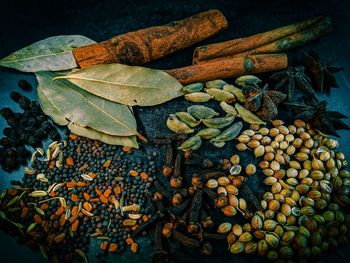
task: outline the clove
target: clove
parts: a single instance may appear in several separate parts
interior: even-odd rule
[[[166,161],[164,166],[163,167],[163,175],[167,177],[172,175],[174,170],[173,163],[174,156],[173,151],[173,147],[171,143],[168,143],[166,147]]]
[[[228,198],[226,196],[222,195],[217,196],[215,192],[205,187],[203,188],[203,192],[207,194],[215,203],[215,206],[218,208],[222,208],[228,205]]]
[[[260,202],[251,189],[248,185],[246,181],[245,183],[241,185],[240,190],[240,195],[246,199],[247,200],[249,200],[252,205],[258,210],[263,210],[263,207],[262,207]]]
[[[198,233],[200,230],[199,218],[199,214],[202,204],[203,197],[203,193],[202,190],[197,190],[192,199],[192,200],[189,212],[189,224],[187,228],[188,232],[193,234],[194,233]]]
[[[205,241],[202,246],[200,252],[202,255],[207,256],[211,256],[213,253],[213,248],[210,242],[209,241]]]
[[[172,176],[170,179],[170,182],[169,183],[171,188],[176,189],[178,189],[182,187],[182,177],[176,177]]]
[[[132,233],[131,237],[133,238],[135,237],[145,230],[151,225],[158,220],[164,217],[164,214],[162,212],[158,211],[150,217],[149,220],[143,223]]]
[[[214,223],[211,217],[211,215],[210,217],[202,206],[202,209],[200,211],[200,221],[203,228],[206,229],[212,228],[214,225]],[[202,205],[203,207],[203,204]]]
[[[152,262],[162,262],[166,261],[166,263],[169,259],[169,255],[168,252],[164,249],[163,245],[162,236],[162,223],[159,221],[156,223],[155,230],[154,249],[155,251],[152,257]]]
[[[155,180],[153,183],[154,186],[161,195],[163,195],[169,202],[172,199],[171,194],[165,189],[166,188],[162,186],[158,180]]]
[[[182,203],[175,207],[173,206],[169,208],[170,211],[177,216],[181,216],[185,211],[189,205],[190,205],[191,201],[190,199],[186,199],[186,200],[182,202]]]
[[[210,179],[216,179],[223,176],[226,176],[226,172],[220,171],[208,171],[210,172],[205,172],[198,175],[201,181],[204,182]]]
[[[173,233],[173,238],[177,241],[183,245],[188,248],[199,248],[200,246],[200,241],[189,237],[183,234],[176,230],[174,230]]]
[[[173,175],[175,178],[183,176],[182,175],[182,168],[183,156],[181,152],[179,151],[177,154],[175,161],[174,168],[174,169]]]
[[[200,155],[193,152],[191,152],[189,156],[185,156],[187,157],[184,162],[184,164],[191,165],[195,165],[203,168],[206,169],[210,168],[214,166],[214,164],[210,159],[203,157]]]
[[[211,233],[203,232],[202,234],[202,238],[205,239],[223,240],[227,239],[226,238],[226,235],[224,234]]]

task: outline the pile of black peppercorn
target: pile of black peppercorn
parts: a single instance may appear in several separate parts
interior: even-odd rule
[[[15,91],[9,95],[14,102],[18,103],[23,112],[14,113],[9,107],[5,107],[0,110],[1,116],[6,120],[9,127],[5,127],[3,130],[4,137],[0,139],[0,164],[2,169],[8,172],[18,169],[20,165],[27,165],[27,160],[30,156],[30,152],[26,149],[25,145],[33,146],[33,148],[42,146],[42,141],[49,137],[52,140],[58,140],[61,138],[58,131],[48,120],[47,116],[42,111],[39,105],[36,101],[31,101],[26,97]],[[23,90],[27,91],[32,89],[31,85],[26,80],[20,80],[18,86]]]

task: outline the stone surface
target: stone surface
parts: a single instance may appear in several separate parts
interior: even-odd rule
[[[34,42],[50,36],[65,34],[82,34],[97,41],[101,41],[117,35],[142,28],[166,23],[170,21],[180,19],[211,8],[216,8],[222,11],[228,19],[229,28],[217,35],[200,43],[204,44],[217,42],[244,36],[268,30],[278,26],[285,25],[319,15],[330,15],[334,21],[334,31],[328,35],[306,47],[289,52],[291,62],[297,60],[301,51],[306,51],[310,45],[326,57],[336,59],[338,64],[346,69],[336,76],[341,88],[332,90],[332,95],[328,100],[331,109],[340,111],[346,114],[350,113],[349,95],[350,67],[350,32],[349,28],[350,16],[350,0],[318,1],[314,0],[306,1],[226,1],[222,0],[212,1],[206,0],[200,1],[192,0],[184,1],[176,0],[168,1],[160,0],[148,1],[138,0],[132,1],[116,0],[99,1],[95,0],[75,1],[14,0],[2,4],[0,22],[2,28],[0,32],[0,58],[8,54]],[[169,113],[185,110],[190,104],[181,98],[179,98],[160,106],[135,109],[139,124],[139,130],[149,138],[171,134],[164,124]],[[227,253],[227,244],[223,242],[215,245],[216,256],[205,258],[201,257],[198,252],[190,251],[174,247],[177,251],[174,257],[174,262],[232,262],[257,262],[262,260],[257,257],[233,256]],[[0,232],[0,251],[3,262],[45,262],[38,252],[33,252],[27,248],[16,244],[14,239]],[[16,110],[20,109],[10,101],[9,95],[12,90],[20,91],[17,85],[18,80],[24,78],[36,87],[36,81],[33,75],[0,68],[0,107],[11,105]],[[166,58],[151,63],[146,66],[161,69],[168,69],[191,64],[193,46]],[[139,262],[144,259],[149,263],[152,250],[151,238],[142,238],[139,254],[131,256],[130,252],[105,258],[103,262],[111,262],[117,260],[121,262]],[[213,149],[211,145],[204,143],[203,154],[215,159],[226,158],[232,155],[233,143],[229,143],[221,150]],[[7,187],[11,179],[19,179],[23,174],[19,171],[10,175],[0,170],[0,189]],[[350,157],[349,132],[340,131],[341,138],[341,149]],[[325,263],[339,259],[335,253],[325,259]],[[22,93],[32,99],[37,97],[35,89],[31,93]],[[0,119],[1,131],[5,124],[4,120]],[[350,255],[346,248],[341,251],[346,255]],[[97,262],[93,255],[88,262]],[[213,101],[210,105],[218,107],[217,103]],[[144,146],[146,150],[150,150],[149,146]]]

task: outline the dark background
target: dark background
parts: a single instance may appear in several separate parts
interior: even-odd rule
[[[121,1],[113,0],[107,1],[87,0],[75,1],[71,0],[51,1],[44,0],[20,1],[13,0],[1,4],[0,27],[0,57],[4,57],[10,53],[32,43],[50,36],[69,34],[80,34],[91,38],[96,41],[101,41],[131,31],[150,26],[164,24],[173,20],[177,20],[213,8],[217,8],[223,12],[229,23],[229,28],[215,36],[199,44],[212,43],[249,35],[320,15],[330,15],[334,22],[334,29],[332,33],[303,48],[288,52],[292,62],[297,60],[301,51],[311,46],[321,53],[323,57],[337,59],[337,64],[345,68],[343,72],[336,75],[341,88],[333,90],[330,98],[326,98],[331,109],[340,111],[346,114],[350,113],[349,93],[350,69],[350,28],[350,0],[317,1],[313,0],[295,1],[249,1],[199,0],[183,1],[178,0],[170,1],[159,0],[151,1]],[[167,114],[185,109],[189,104],[181,99],[177,99],[160,106],[136,109],[136,114],[139,120],[139,128],[148,138],[169,133],[164,125]],[[0,253],[2,262],[44,262],[39,252],[33,252],[23,246],[17,245],[14,239],[0,231]],[[19,109],[9,100],[9,95],[12,90],[18,90],[17,83],[19,79],[24,78],[29,81],[35,86],[36,82],[33,74],[25,74],[11,70],[0,69],[0,107],[10,106],[14,109]],[[226,251],[226,243],[216,248],[215,257],[202,259],[193,252],[178,253],[177,262],[210,262],[229,261],[244,262],[253,261],[258,262],[258,258],[229,255]],[[193,46],[166,58],[146,65],[154,68],[167,69],[191,64]],[[137,256],[126,253],[120,256],[108,257],[107,261],[137,262],[141,260],[150,261],[151,246],[149,239],[144,239]],[[215,151],[206,144],[202,150],[208,155],[218,158],[227,157],[232,154],[232,145],[228,144],[222,151]],[[0,170],[0,188],[8,187],[10,179],[19,179],[23,174],[19,171],[10,175]],[[341,150],[350,156],[349,132],[341,131]],[[325,258],[326,263],[336,260],[346,261],[350,253],[343,248],[344,257],[334,254]],[[35,90],[27,95],[32,99],[36,98]],[[5,125],[5,121],[0,119],[0,131]],[[91,256],[90,262],[97,260]]]

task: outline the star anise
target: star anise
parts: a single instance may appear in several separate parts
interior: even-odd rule
[[[270,120],[275,117],[278,113],[278,104],[285,100],[287,96],[283,93],[275,90],[268,90],[268,86],[266,84],[262,89],[256,84],[250,84],[243,87],[242,90],[247,99],[245,105],[246,108],[251,111],[256,113],[260,118],[266,121]]]
[[[331,74],[338,72],[342,70],[342,68],[332,66],[333,61],[323,61],[316,52],[314,49],[310,49],[308,53],[305,57],[304,62],[306,69],[307,73],[311,76],[314,86],[317,90],[323,93],[330,94],[330,89],[333,87],[339,87],[334,76]]]
[[[347,117],[341,113],[336,111],[327,111],[327,102],[325,101],[318,102],[318,101],[308,99],[301,102],[285,103],[291,107],[295,114],[295,119],[301,119],[307,122],[311,125],[313,129],[319,130],[320,132],[338,137],[340,137],[336,130],[350,130],[350,127],[340,119],[347,118]]]
[[[270,76],[270,78],[278,83],[273,88],[277,90],[281,90],[287,93],[287,101],[290,102],[296,101],[296,89],[297,89],[304,93],[312,99],[317,100],[316,94],[311,84],[311,80],[305,73],[305,67],[301,66],[296,67],[290,67],[284,70],[275,73]]]

